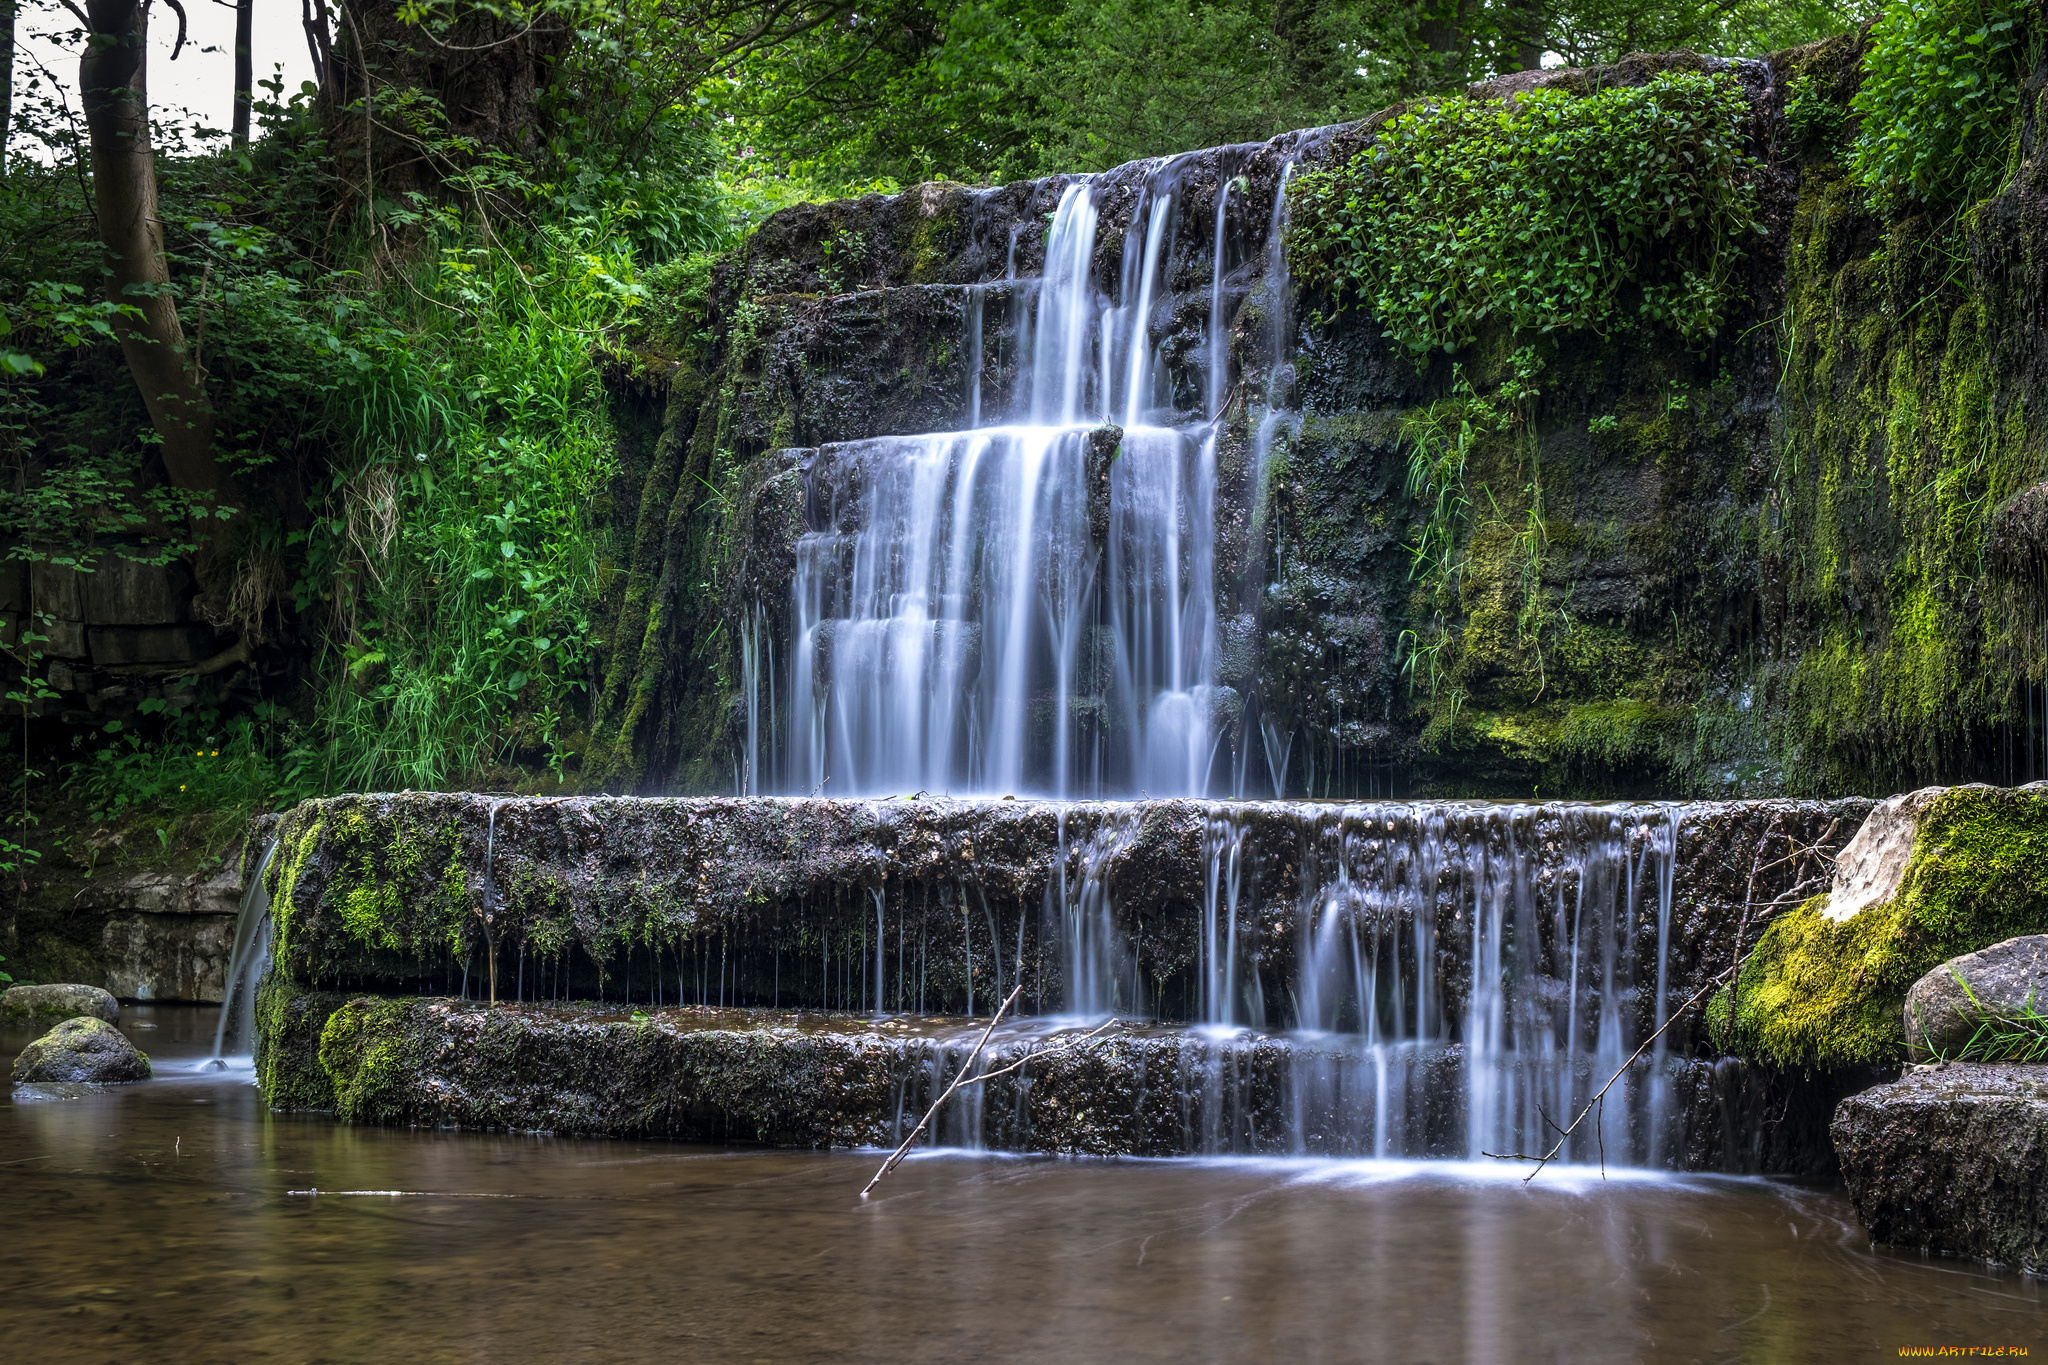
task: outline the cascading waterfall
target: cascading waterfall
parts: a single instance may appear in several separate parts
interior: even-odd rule
[[[1093,279],[1099,212],[1090,180],[1066,186],[1047,234],[1043,276],[1030,289],[1011,281],[1012,307],[1028,294],[1035,304],[1016,328],[1030,358],[1005,409],[1023,419],[981,425],[982,285],[969,288],[970,429],[825,446],[806,468],[808,533],[799,540],[792,598],[783,790],[843,795],[988,792],[1069,796],[1203,794],[1217,779],[1217,646],[1216,468],[1227,365],[1224,252],[1227,186],[1217,196],[1201,410],[1179,413],[1157,335],[1186,158],[1154,165],[1130,215],[1115,297],[1104,296]],[[751,618],[741,633],[748,723],[745,791],[760,791],[762,682],[776,671],[762,653],[763,623]]]
[[[1667,1055],[1659,1044],[1631,1067],[1627,1060],[1669,1017],[1671,919],[1679,807],[1662,804],[1559,806],[1373,803],[1342,806],[1209,806],[1204,842],[1205,883],[1195,948],[1194,1028],[1187,1032],[1180,1079],[1189,1113],[1202,1115],[1194,1146],[1216,1152],[1263,1149],[1276,1139],[1248,1131],[1257,1056],[1280,1059],[1288,1151],[1386,1157],[1543,1152],[1612,1075],[1623,1075],[1562,1152],[1563,1159],[1665,1165],[1674,1113]],[[1068,1015],[1132,1014],[1140,995],[1099,872],[1135,835],[1138,810],[1071,844],[1075,874],[1060,879]],[[1252,820],[1294,824],[1300,844],[1300,890],[1292,924],[1293,973],[1276,1012],[1287,1031],[1271,1034],[1253,936],[1241,926],[1258,893],[1244,855]]]

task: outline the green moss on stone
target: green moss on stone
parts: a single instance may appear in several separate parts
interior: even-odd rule
[[[347,1001],[328,1017],[319,1035],[318,1062],[332,1086],[336,1116],[352,1121],[387,1123],[403,1121],[407,1114],[406,1090],[425,1067],[408,1041],[409,999],[361,997]]]
[[[1925,811],[1897,897],[1836,924],[1824,917],[1825,897],[1817,897],[1773,922],[1745,963],[1735,990],[1735,1038],[1743,1051],[1780,1064],[1818,1069],[1898,1061],[1904,1047],[1901,1013],[1907,988],[1942,961],[2016,936],[2048,931],[2048,796],[1986,787],[1959,787],[1946,792]]]

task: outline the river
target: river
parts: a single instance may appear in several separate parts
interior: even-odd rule
[[[1316,1159],[1103,1160],[935,1152],[904,1163],[865,1202],[858,1196],[881,1154],[720,1148],[523,1135],[358,1128],[264,1109],[246,1069],[202,1071],[216,1016],[210,1008],[126,1006],[121,1026],[156,1062],[156,1080],[117,1088],[16,1087],[1,1116],[0,1358],[12,1360],[653,1360],[701,1362],[1100,1361],[1775,1361],[1897,1360],[1904,1346],[2041,1346],[2048,1287],[2017,1275],[1870,1248],[1842,1192],[1773,1181],[1552,1166],[1525,1187],[1509,1167]],[[0,1037],[9,1059],[26,1035]]]

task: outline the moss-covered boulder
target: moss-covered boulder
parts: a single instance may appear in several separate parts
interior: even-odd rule
[[[17,1058],[11,1076],[16,1083],[84,1082],[89,1083],[116,1083],[146,1080],[153,1075],[149,1059],[112,1025],[96,1017],[80,1017],[63,1022],[25,1048]]]
[[[1775,919],[1750,954],[1721,1012],[1738,1049],[1782,1065],[1819,1069],[1899,1061],[1905,1056],[1904,1001],[1915,981],[1944,960],[2021,935],[2048,932],[2048,792],[1969,786],[1949,789],[1924,804],[1895,895],[1839,921],[1829,914],[1829,896],[1818,896]]]
[[[111,994],[102,988],[77,984],[43,984],[10,986],[0,998],[0,1027],[44,1026],[53,1022],[84,1016],[100,1019],[111,1025],[119,1021],[119,1003]]]

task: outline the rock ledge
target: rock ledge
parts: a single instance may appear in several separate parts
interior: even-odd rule
[[[1952,1255],[2013,1267],[2035,1274],[2048,1273],[2048,1065],[2006,1064],[1952,1064],[1914,1069],[1900,1080],[1848,1097],[1837,1107],[1831,1128],[1840,1166],[1858,1215],[1876,1243]]]

